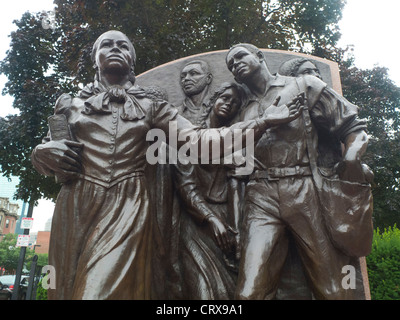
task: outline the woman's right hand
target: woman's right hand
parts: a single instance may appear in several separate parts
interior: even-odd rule
[[[79,153],[83,146],[82,143],[64,139],[56,141],[52,140],[38,146],[35,150],[35,158],[39,161],[41,166],[44,166],[62,180],[68,180],[78,175],[81,171],[81,165]]]
[[[211,229],[218,246],[220,247],[222,251],[227,252],[228,252],[232,249],[230,238],[229,240],[228,230],[222,221],[217,217],[213,215],[210,215],[207,219],[209,225]]]

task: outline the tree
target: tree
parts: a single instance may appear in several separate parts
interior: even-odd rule
[[[360,117],[367,119],[368,131],[370,138],[369,146],[364,157],[365,162],[373,169],[375,176],[373,187],[374,205],[374,224],[381,229],[400,224],[400,126],[400,88],[390,79],[386,68],[376,66],[371,69],[362,70],[354,66],[354,56],[346,54],[347,50],[337,50],[331,57],[339,63],[341,75],[343,93],[346,98],[360,108]]]
[[[19,29],[11,34],[11,45],[6,57],[0,64],[0,72],[9,78],[2,93],[14,96],[14,108],[19,109],[20,114],[0,119],[0,162],[2,174],[18,176],[21,180],[16,197],[32,203],[43,197],[54,199],[59,190],[53,179],[40,176],[33,168],[30,162],[30,152],[47,133],[47,117],[51,115],[54,104],[61,92],[75,93],[79,84],[93,80],[93,70],[90,55],[92,45],[97,37],[106,30],[115,29],[123,31],[135,44],[138,60],[136,70],[138,74],[165,62],[201,52],[228,48],[238,42],[250,42],[260,47],[300,50],[311,53],[328,51],[339,38],[337,23],[341,17],[344,0],[201,0],[195,1],[183,0],[54,0],[57,7],[55,29],[43,29],[42,24],[43,14],[25,13],[19,21],[14,21]]]
[[[37,254],[38,258],[37,265],[39,267],[43,267],[47,265],[48,265],[48,254],[46,253],[42,253],[44,254]]]
[[[16,247],[17,239],[17,234],[8,234],[4,236],[3,241],[0,241],[0,268],[4,268],[6,273],[14,273],[17,268],[21,248]],[[28,249],[26,258],[29,259],[32,257],[32,251]]]
[[[54,46],[59,34],[46,32],[41,26],[39,18],[27,13],[16,23],[19,29],[11,34],[11,47],[5,60],[1,62],[0,71],[8,76],[8,81],[3,91],[14,97],[13,106],[20,110],[20,114],[0,119],[0,159],[2,173],[7,176],[19,176],[20,182],[16,197],[27,202],[35,201],[44,196],[53,198],[56,194],[59,187],[51,179],[38,175],[30,162],[30,156],[33,146],[38,144],[47,133],[47,118],[51,113],[56,99],[64,89],[61,78],[51,70],[56,60],[56,51]]]
[[[64,53],[63,58],[66,64],[66,70],[75,71],[75,75],[84,83],[92,78],[92,64],[89,58],[92,44],[99,34],[110,29],[122,30],[135,43],[138,58],[137,73],[143,72],[163,63],[186,56],[202,52],[225,49],[238,42],[249,42],[263,48],[306,50],[311,53],[324,52],[323,48],[334,46],[340,37],[337,24],[341,17],[341,11],[346,1],[336,0],[210,0],[193,1],[183,0],[154,0],[150,1],[126,0],[115,0],[103,1],[95,0],[75,1],[57,0],[57,19],[62,27],[64,36],[60,49]],[[76,61],[80,61],[77,68]]]

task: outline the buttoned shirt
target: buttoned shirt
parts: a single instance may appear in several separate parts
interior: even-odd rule
[[[340,146],[340,141],[344,141],[348,134],[355,131],[366,129],[365,122],[358,118],[358,108],[328,87],[325,83],[315,77],[309,76],[304,76],[304,88],[299,88],[299,82],[294,78],[277,75],[270,83],[264,95],[260,98],[250,92],[248,105],[241,111],[240,120],[255,119],[262,116],[267,108],[272,105],[278,96],[280,96],[279,106],[283,104],[287,104],[297,95],[304,90],[313,125],[313,139],[315,148],[319,148],[319,142],[329,140],[331,156],[327,161],[320,160],[329,167],[337,158],[332,158],[332,154],[338,154]],[[309,166],[305,133],[305,129],[302,115],[291,122],[268,129],[255,146],[255,168],[259,170],[266,170],[272,167],[284,167]]]
[[[202,102],[200,106],[200,107],[195,106],[190,98],[186,97],[182,103],[178,108],[178,113],[187,119],[192,123],[195,125],[202,126],[203,118],[205,113],[207,109],[207,102]]]
[[[143,173],[146,165],[146,151],[149,143],[146,139],[147,131],[156,124],[166,132],[168,132],[168,122],[175,120],[177,109],[169,108],[163,109],[163,105],[155,103],[151,100],[146,98],[138,99],[145,114],[144,118],[128,121],[121,118],[123,111],[121,103],[110,102],[110,113],[99,113],[87,114],[83,113],[85,100],[78,98],[73,98],[69,108],[65,110],[72,135],[74,140],[81,142],[84,146],[81,154],[81,158],[83,171],[80,176],[85,179],[109,187],[127,178]]]

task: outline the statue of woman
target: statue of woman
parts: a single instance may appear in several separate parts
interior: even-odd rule
[[[32,163],[39,172],[45,175],[57,177],[63,184],[58,196],[53,217],[48,263],[56,269],[56,289],[49,289],[49,299],[151,299],[151,271],[153,219],[149,209],[149,194],[144,172],[146,165],[146,151],[149,144],[145,137],[150,129],[157,128],[168,134],[170,122],[175,121],[178,133],[185,129],[196,130],[200,143],[205,132],[177,114],[177,110],[165,101],[150,99],[142,89],[135,85],[134,67],[136,59],[134,47],[127,37],[119,31],[108,31],[100,36],[93,45],[92,58],[96,71],[95,82],[88,84],[75,98],[65,94],[58,99],[55,108],[55,115],[65,115],[71,138],[54,139],[58,135],[50,130],[50,135],[32,152]],[[298,116],[300,108],[298,101],[291,104],[280,106],[272,105],[269,114],[255,121],[243,123],[240,128],[254,129],[255,139],[259,138],[267,127],[290,121]]]
[[[228,191],[230,178],[228,174],[229,169],[222,165],[203,164],[196,165],[179,163],[173,169],[175,185],[181,200],[180,231],[180,238],[178,250],[180,267],[183,281],[182,288],[182,296],[186,299],[218,300],[233,299],[236,285],[235,258],[235,237],[237,233],[236,219],[228,209],[229,196]],[[245,96],[242,88],[235,83],[224,83],[216,90],[200,120],[203,128],[229,126],[231,122],[236,116]]]

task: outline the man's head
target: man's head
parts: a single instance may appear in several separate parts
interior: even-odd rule
[[[280,68],[279,70],[279,74],[287,76],[297,77],[305,75],[312,75],[322,80],[322,78],[318,68],[316,66],[312,60],[305,58],[294,58],[283,63]]]
[[[200,60],[192,61],[185,65],[181,72],[180,79],[181,86],[186,95],[190,97],[191,96],[196,95],[200,93],[211,83],[212,79],[212,75],[206,62]]]
[[[231,47],[226,57],[226,63],[228,68],[234,76],[237,82],[242,83],[256,71],[265,63],[265,59],[264,55],[260,49],[255,46],[251,44],[244,43],[240,43]]]

